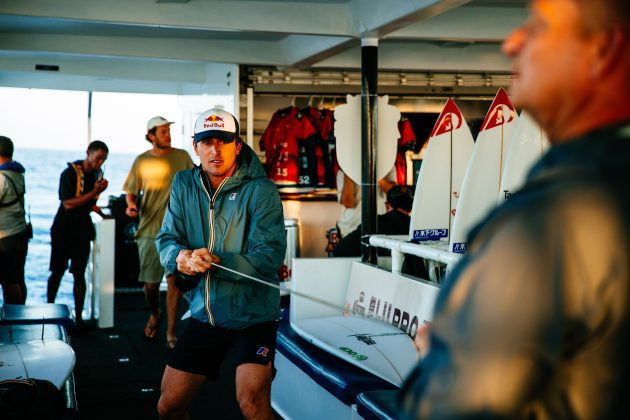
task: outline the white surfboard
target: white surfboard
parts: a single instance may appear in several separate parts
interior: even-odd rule
[[[353,262],[349,276],[342,307],[353,316],[345,317],[343,313],[331,313],[330,308],[317,309],[317,305],[294,296],[291,312],[291,326],[300,336],[334,355],[371,373],[399,387],[419,358],[412,340],[419,328],[431,322],[435,302],[440,288],[434,283],[413,279],[358,262]],[[322,289],[319,279],[325,271],[309,269],[311,262],[305,263],[295,260],[296,273],[295,282],[296,290],[322,296],[309,287]],[[334,300],[339,290],[326,296],[326,300]],[[303,304],[311,304],[307,311]]]
[[[347,103],[336,107],[334,112],[335,122],[336,151],[339,164],[342,170],[356,183],[362,185],[362,171],[361,144],[362,140],[361,125],[361,96],[347,95]],[[394,165],[397,151],[397,140],[400,135],[398,129],[398,122],[400,118],[400,111],[395,107],[388,104],[388,96],[378,97],[378,117],[376,141],[377,145],[376,162],[376,170],[377,180],[385,178]]]
[[[474,142],[469,128],[461,112],[453,100],[449,99],[446,103],[430,135],[420,170],[415,191],[411,217],[409,239],[415,242],[436,241],[444,242],[444,248],[447,248],[453,221],[456,211],[466,167],[472,153]]]
[[[346,317],[341,316],[307,319],[301,320],[296,324],[291,324],[297,333],[319,347],[397,386],[401,387],[404,380],[411,371],[417,362],[418,354],[411,337],[393,325],[378,320],[355,317]]]
[[[453,229],[450,241],[450,252],[465,253],[467,249],[466,239],[469,232],[488,212],[497,205],[497,199],[501,181],[501,174],[507,155],[511,133],[518,118],[517,114],[505,91],[500,88],[483,122],[469,162],[465,173],[456,215],[453,222]]]
[[[522,111],[513,131],[512,138],[508,152],[507,158],[504,166],[498,198],[498,205],[510,198],[512,194],[523,186],[525,182],[527,174],[535,162],[539,160],[549,147],[549,142],[541,127],[535,122],[527,112]]]
[[[75,362],[75,354],[71,346],[61,340],[53,339],[45,339],[20,342],[0,343],[0,380],[17,379],[41,379],[50,381],[60,390],[74,369]]]

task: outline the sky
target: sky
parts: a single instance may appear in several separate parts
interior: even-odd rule
[[[0,134],[12,139],[16,148],[74,150],[84,151],[90,140],[88,132],[88,92],[0,87]],[[171,126],[172,146],[187,148],[189,140],[183,134],[185,119],[191,120],[182,108],[195,108],[191,112],[200,112],[222,101],[226,102],[225,98],[209,96],[205,97],[187,98],[176,95],[94,92],[92,96],[91,140],[101,140],[105,142],[112,153],[128,153],[135,154],[148,150],[149,144],[145,139],[147,120],[158,115],[176,123]],[[226,109],[231,111],[229,102]]]

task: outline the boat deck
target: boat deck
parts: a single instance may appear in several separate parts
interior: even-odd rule
[[[74,374],[79,419],[156,419],[161,378],[169,351],[166,346],[165,334],[166,318],[163,319],[157,340],[149,341],[143,338],[143,329],[150,311],[139,288],[137,292],[117,293],[115,297],[115,328],[99,329],[72,335],[71,344],[75,351],[77,359]],[[208,382],[203,388],[190,412],[192,419],[242,419],[234,394],[234,365],[229,356],[222,368],[219,379],[216,383]],[[182,314],[187,310],[187,303],[183,301],[180,310]],[[178,334],[183,329],[185,321],[179,321],[178,326]],[[164,313],[165,294],[163,292],[161,298]]]

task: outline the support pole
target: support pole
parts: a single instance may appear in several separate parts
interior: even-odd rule
[[[87,142],[88,146],[91,142],[92,140],[92,91],[88,91],[88,105],[87,126]]]
[[[247,132],[246,141],[249,146],[254,150],[254,95],[253,88],[248,87],[246,92],[247,96],[247,116],[246,114]]]
[[[376,155],[377,110],[378,95],[377,88],[378,64],[378,38],[363,38],[362,42],[361,55],[361,70],[362,80],[361,93],[362,105],[361,109],[362,157],[362,175],[361,179],[362,207],[362,238],[377,233],[376,200],[377,202]],[[377,264],[377,248],[364,246],[362,250],[362,261],[372,264]]]

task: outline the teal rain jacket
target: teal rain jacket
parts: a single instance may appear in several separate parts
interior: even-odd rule
[[[202,170],[200,166],[177,173],[173,181],[170,199],[156,243],[162,265],[170,272],[182,278],[187,278],[177,270],[176,258],[180,250],[206,248],[221,259],[220,265],[274,284],[278,284],[277,273],[284,259],[286,250],[286,237],[282,205],[276,186],[267,178],[264,169],[250,147],[243,143],[234,174],[221,184],[212,195],[202,183]],[[221,269],[208,271],[194,289],[188,292],[192,317],[203,322],[230,329],[240,329],[258,323],[276,320],[279,314],[279,290]]]

